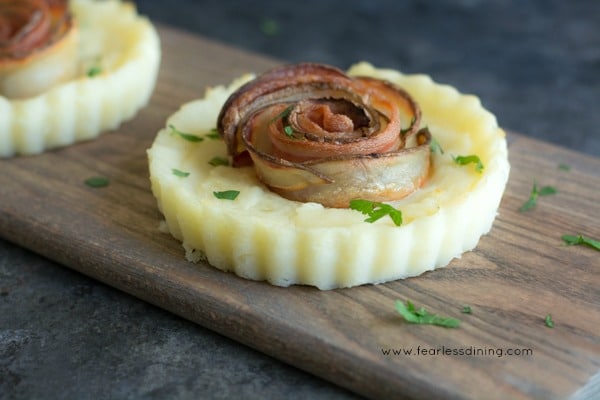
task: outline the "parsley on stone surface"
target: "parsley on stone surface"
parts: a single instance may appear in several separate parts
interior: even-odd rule
[[[278,34],[280,30],[280,24],[275,20],[270,18],[266,18],[262,20],[261,19],[259,27],[262,33],[268,36],[274,36]]]

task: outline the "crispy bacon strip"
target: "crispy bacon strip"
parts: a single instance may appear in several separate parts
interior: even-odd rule
[[[388,82],[366,77],[349,77],[336,68],[318,64],[304,63],[284,66],[269,71],[243,86],[229,97],[220,112],[217,127],[225,141],[234,166],[253,165],[261,181],[273,191],[291,200],[320,203],[328,207],[348,207],[351,199],[360,198],[375,201],[388,201],[400,199],[415,191],[425,182],[430,168],[429,131],[419,129],[421,113],[417,103],[403,90]]]

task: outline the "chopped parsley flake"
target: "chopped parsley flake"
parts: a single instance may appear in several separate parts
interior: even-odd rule
[[[294,132],[292,127],[288,125],[284,127],[284,131],[287,136],[292,137],[293,137]]]
[[[239,196],[240,192],[236,190],[227,190],[225,191],[217,191],[213,192],[213,194],[216,198],[220,199],[229,200],[234,200]]]
[[[416,117],[413,116],[411,120],[410,125],[406,128],[400,130],[400,134],[403,136],[411,130],[416,121]]]
[[[270,124],[280,119],[282,119],[288,117],[294,107],[294,104],[292,104],[287,107],[279,114],[272,119],[269,123]]]
[[[350,208],[368,216],[369,217],[363,221],[372,223],[387,215],[390,217],[396,226],[402,225],[402,215],[401,211],[388,204],[361,199],[355,199],[350,201]]]
[[[538,189],[537,183],[534,181],[532,189],[530,195],[529,199],[518,209],[522,212],[533,209],[537,204],[537,200],[539,196],[545,196],[555,194],[558,192],[554,187],[550,186],[544,186]]]
[[[474,155],[468,155],[466,156],[452,156],[453,159],[456,164],[461,165],[466,165],[472,163],[476,164],[475,165],[475,170],[480,173],[484,170],[484,166],[479,157],[480,156]]]
[[[105,187],[109,185],[109,179],[105,177],[96,176],[86,179],[84,182],[87,186],[95,188]]]
[[[212,158],[208,163],[213,166],[228,166],[229,164],[229,162],[227,158],[218,156],[216,156]]]
[[[221,138],[221,137],[217,129],[216,128],[212,128],[209,133],[206,134],[205,137],[212,140],[217,140]]]
[[[428,324],[441,326],[449,328],[457,328],[460,324],[460,320],[453,318],[439,316],[435,314],[431,314],[422,307],[417,310],[413,303],[407,300],[406,304],[401,301],[397,300],[395,305],[398,312],[407,322],[417,324]]]
[[[293,109],[294,108],[294,104],[288,106],[280,113],[271,120],[269,121],[269,125],[270,124],[280,119],[283,119],[287,118]],[[294,133],[294,132],[293,128],[289,125],[284,125],[284,133],[289,137],[293,137]],[[286,122],[285,120],[284,123]]]
[[[268,36],[274,36],[278,34],[280,30],[280,28],[279,24],[276,20],[270,19],[266,18],[268,19],[263,19],[260,23],[260,29],[262,33]]]
[[[186,177],[190,175],[190,172],[181,171],[181,170],[174,168],[173,167],[172,172],[173,174],[179,177]]]
[[[564,235],[560,238],[568,245],[584,245],[592,248],[596,250],[600,251],[600,241],[585,237],[582,235]]]
[[[437,140],[432,136],[431,138],[430,147],[431,152],[436,153],[434,152],[438,152],[442,155],[444,154],[444,150],[443,149]]]
[[[88,77],[94,77],[101,74],[102,72],[102,71],[101,67],[96,65],[97,66],[93,66],[88,69],[87,74]]]
[[[570,165],[564,163],[560,163],[558,166],[558,169],[564,171],[569,172],[571,168]]]
[[[183,132],[178,130],[173,124],[169,124],[168,126],[174,134],[178,135],[179,136],[185,140],[192,142],[200,142],[204,140],[202,137],[192,134]]]
[[[461,312],[467,314],[471,314],[472,312],[471,306],[469,305],[463,305]]]
[[[545,325],[550,328],[553,328],[554,326],[554,322],[551,316],[551,314],[547,314],[544,321],[545,321]]]

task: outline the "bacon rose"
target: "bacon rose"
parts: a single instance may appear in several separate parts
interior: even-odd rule
[[[423,185],[429,173],[431,137],[427,129],[419,129],[421,117],[419,106],[407,92],[386,81],[367,77],[350,77],[334,67],[310,63],[282,66],[267,72],[244,85],[231,95],[222,108],[216,125],[226,144],[234,167],[253,165],[260,180],[271,190],[290,200],[320,203],[327,207],[348,208],[351,200],[359,198],[378,202],[398,200],[410,194]]]

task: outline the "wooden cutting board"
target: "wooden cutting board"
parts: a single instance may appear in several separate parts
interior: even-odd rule
[[[509,134],[511,177],[491,234],[482,238],[477,248],[446,268],[415,278],[379,285],[323,292],[309,287],[276,288],[265,283],[244,280],[202,264],[186,263],[180,243],[158,230],[161,217],[149,187],[146,152],[167,117],[183,103],[202,96],[206,86],[223,84],[247,71],[261,72],[276,62],[162,26],[163,61],[157,87],[150,105],[117,131],[104,134],[99,139],[37,156],[0,160],[0,235],[8,240],[307,371],[371,398],[520,399],[585,398],[585,394],[600,393],[600,253],[588,247],[563,245],[561,234],[583,234],[600,238],[600,160],[515,134]],[[436,313],[461,319],[459,329],[407,324],[393,309],[396,300],[409,300]],[[517,210],[529,196],[534,179],[541,185],[554,185],[558,190],[557,195],[541,197],[537,208],[523,214]],[[86,178],[99,175],[110,178],[110,186],[92,189],[83,183]],[[546,328],[544,318],[550,312],[556,327]],[[472,307],[472,314],[460,313],[466,303]],[[571,166],[569,172],[557,168],[560,163]]]

